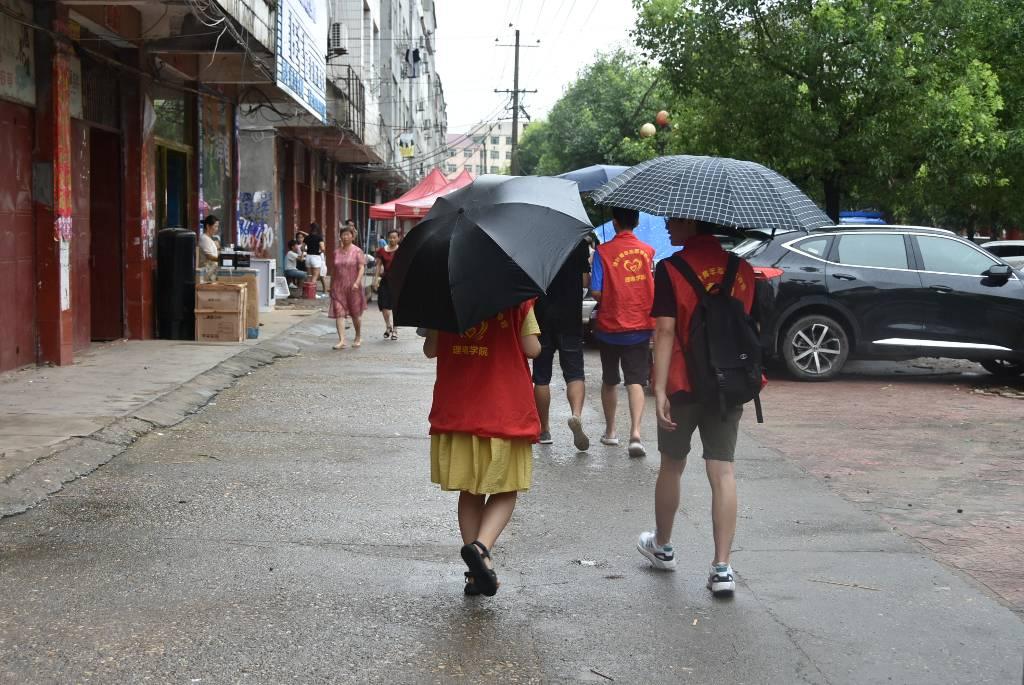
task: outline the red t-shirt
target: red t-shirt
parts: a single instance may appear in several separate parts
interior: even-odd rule
[[[390,270],[391,264],[397,251],[397,247],[395,251],[388,251],[385,247],[381,247],[376,251],[375,256],[379,260],[383,267],[383,272],[381,273],[385,275]]]
[[[682,345],[688,344],[690,319],[697,302],[697,295],[688,281],[673,267],[665,259],[656,267],[654,303],[651,312],[651,317],[675,317],[677,334],[674,343],[666,391],[673,402],[686,401],[691,389]],[[722,283],[729,255],[713,235],[697,235],[685,240],[682,251],[669,258],[683,258],[707,287]],[[748,262],[741,259],[731,295],[741,301],[747,314],[751,311],[755,292],[754,271]]]

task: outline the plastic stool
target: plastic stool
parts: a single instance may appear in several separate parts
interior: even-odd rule
[[[302,285],[304,299],[316,299],[316,281],[305,281]]]

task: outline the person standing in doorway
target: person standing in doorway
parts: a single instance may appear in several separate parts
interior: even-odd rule
[[[729,596],[735,591],[735,575],[730,564],[730,553],[736,527],[737,509],[734,458],[742,406],[706,405],[695,397],[687,366],[691,318],[699,303],[696,280],[707,291],[720,286],[729,273],[733,284],[729,295],[740,302],[745,313],[750,314],[754,298],[754,271],[745,260],[737,259],[730,272],[729,257],[715,236],[716,228],[713,224],[673,218],[666,221],[671,243],[685,249],[659,263],[655,277],[655,296],[651,313],[656,322],[653,384],[658,422],[658,446],[661,462],[655,489],[655,530],[640,534],[637,548],[657,569],[673,570],[676,564],[671,538],[680,499],[680,481],[691,446],[692,434],[699,429],[707,475],[712,491],[712,523],[714,551],[707,587],[716,596]],[[691,272],[692,284],[684,273]]]
[[[309,226],[310,232],[305,238],[307,272],[312,282],[320,284],[325,295],[328,291],[325,276],[325,264],[324,255],[325,243],[324,238],[317,223],[313,222]]]
[[[550,384],[552,376],[554,355],[557,350],[571,413],[568,423],[576,449],[583,452],[589,449],[589,438],[583,429],[582,412],[585,396],[585,372],[584,368],[582,311],[583,291],[590,286],[590,256],[587,241],[580,241],[549,286],[546,295],[539,298],[536,308],[541,331],[541,353],[533,362],[534,395],[541,424],[540,444],[549,444],[553,442],[550,430],[549,416],[551,400]]]
[[[349,226],[341,229],[339,248],[335,251],[333,263],[334,267],[330,292],[331,302],[328,317],[335,319],[338,342],[333,348],[339,350],[347,347],[345,336],[344,320],[346,316],[351,317],[354,331],[353,348],[361,347],[361,317],[366,308],[365,294],[362,286],[366,260],[363,251],[354,244],[354,232]]]
[[[614,446],[619,444],[615,427],[617,407],[617,386],[623,379],[626,386],[630,417],[628,453],[631,457],[644,457],[646,453],[641,437],[640,427],[644,409],[644,386],[649,382],[650,366],[650,341],[655,322],[650,316],[654,293],[652,267],[655,250],[634,236],[633,231],[639,220],[639,211],[617,207],[612,209],[614,238],[597,247],[594,255],[591,287],[594,298],[599,301],[593,333],[599,343],[602,368],[601,398],[606,424],[601,444]]]
[[[203,219],[196,252],[196,266],[200,271],[201,282],[208,282],[213,279],[219,265],[219,246],[215,238],[219,233],[219,218],[211,213]]]
[[[383,247],[378,248],[376,252],[376,261],[373,288],[377,295],[379,309],[382,314],[386,328],[384,335],[384,339],[398,340],[397,328],[392,325],[392,311],[393,307],[391,290],[387,278],[387,272],[390,268],[394,256],[399,246],[399,235],[397,230],[391,229],[387,235],[387,244]]]
[[[493,596],[500,586],[490,553],[512,516],[519,492],[530,489],[532,474],[532,443],[537,440],[540,426],[533,395],[527,358],[534,358],[540,353],[539,330],[532,300],[510,308],[460,334],[427,330],[422,350],[426,357],[438,359],[432,406],[429,417],[431,441],[431,480],[445,491],[459,491],[458,522],[463,544],[460,553],[467,566],[464,594]]]

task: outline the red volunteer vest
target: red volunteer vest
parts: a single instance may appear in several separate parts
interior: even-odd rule
[[[431,434],[462,432],[482,437],[539,440],[540,424],[533,393],[533,384],[527,360],[520,347],[520,332],[523,321],[534,304],[532,300],[508,310],[460,334],[440,332],[438,342],[437,373],[429,419]]]
[[[603,270],[602,298],[597,312],[596,325],[599,330],[609,333],[651,330],[656,326],[650,315],[654,294],[654,284],[652,266],[655,250],[640,240],[630,231],[619,232],[612,240],[598,246],[597,251]]]
[[[688,344],[691,315],[697,303],[697,296],[689,282],[673,267],[666,263],[665,268],[669,276],[676,300],[676,333],[665,393],[670,397],[679,392],[691,391],[682,344]],[[714,236],[698,235],[690,238],[684,242],[684,249],[669,259],[684,258],[708,289],[722,282],[729,257]],[[741,260],[731,294],[742,302],[745,310],[749,314],[752,307],[755,290],[753,269],[745,260]]]

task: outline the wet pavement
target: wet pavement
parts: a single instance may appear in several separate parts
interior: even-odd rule
[[[674,573],[653,572],[634,549],[637,532],[651,525],[656,458],[629,460],[623,450],[596,446],[586,455],[573,451],[564,401],[553,401],[554,446],[536,448],[534,482],[495,552],[503,587],[494,599],[464,598],[454,496],[430,484],[426,427],[434,369],[408,329],[398,342],[382,341],[379,317],[372,311],[363,349],[331,352],[330,323],[321,318],[295,337],[304,350],[242,378],[199,412],[172,428],[150,433],[106,465],[24,514],[0,519],[0,682],[351,683],[573,682],[870,683],[1018,683],[1024,630],[1019,617],[972,579],[939,563],[877,512],[866,509],[772,448],[763,427],[749,427],[739,445],[740,520],[733,561],[741,582],[734,601],[714,601],[704,587],[710,552],[709,492],[699,463],[687,471],[676,536],[680,568]],[[592,354],[585,419],[593,438],[598,427],[597,358]],[[766,406],[770,417],[781,414],[785,394],[779,391]],[[653,412],[647,412],[648,449],[654,451]]]

